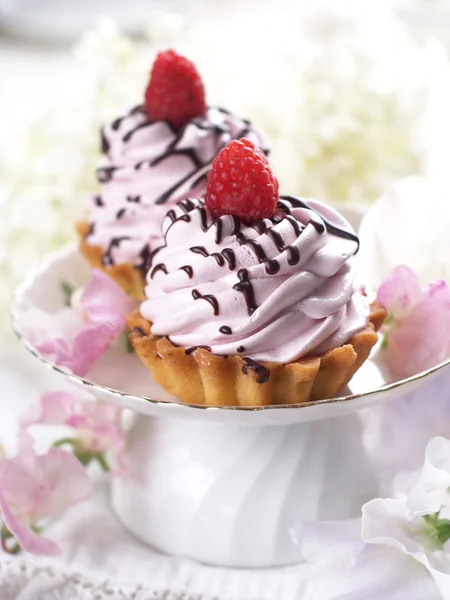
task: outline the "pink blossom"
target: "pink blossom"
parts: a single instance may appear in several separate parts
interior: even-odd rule
[[[21,433],[22,443],[17,457],[3,460],[0,472],[0,510],[3,520],[2,538],[5,542],[5,531],[16,538],[22,549],[32,553],[48,555],[58,555],[61,551],[60,547],[53,541],[41,535],[37,532],[47,520],[59,517],[68,508],[88,498],[92,493],[92,484],[84,468],[74,456],[58,448],[53,448],[45,455],[37,456],[33,450],[31,438],[27,434]]]
[[[85,288],[72,294],[71,307],[65,307],[55,314],[50,314],[37,309],[29,310],[24,327],[26,336],[35,346],[37,350],[55,363],[68,369],[76,375],[84,376],[115,339],[119,336],[125,326],[125,315],[133,309],[133,301],[107,276],[98,270],[94,270],[91,278]]]
[[[430,283],[426,288],[422,289],[417,276],[408,266],[397,266],[387,277],[378,289],[377,301],[388,309],[388,317],[384,326],[385,338],[384,346],[388,365],[391,372],[395,377],[405,378],[437,365],[450,355],[450,290],[446,283],[441,280]]]
[[[75,455],[86,465],[94,458],[99,461],[103,468],[108,469],[103,457],[104,453],[109,452],[113,453],[115,458],[115,474],[123,472],[123,434],[121,425],[122,409],[102,401],[97,400],[92,396],[77,397],[67,391],[57,391],[44,394],[40,399],[39,403],[31,407],[21,420],[22,427],[27,428],[33,424],[65,425],[74,429],[78,434],[76,438],[69,438],[61,441],[73,444]]]

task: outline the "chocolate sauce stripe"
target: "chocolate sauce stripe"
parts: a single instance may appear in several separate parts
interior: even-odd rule
[[[207,173],[204,173],[200,175],[192,182],[191,190],[192,189],[198,186],[202,180],[207,179]]]
[[[149,162],[149,167],[154,167],[158,165],[165,160],[174,156],[185,156],[191,159],[197,170],[198,170],[206,166],[206,164],[200,161],[200,160],[197,156],[195,149],[191,148],[184,149],[168,149],[166,152]]]
[[[193,289],[191,293],[194,300],[202,299],[206,301],[212,306],[213,310],[215,316],[218,316],[220,311],[219,308],[219,304],[217,299],[214,295],[210,294],[206,294],[204,295],[200,293],[197,289]]]
[[[266,367],[259,363],[249,358],[244,357],[243,359],[246,364],[242,367],[242,371],[245,375],[250,370],[254,371],[257,376],[256,383],[262,384],[266,382],[270,377],[270,370]]]
[[[244,268],[239,270],[237,274],[238,276],[239,282],[232,287],[237,291],[241,292],[244,296],[247,306],[249,316],[251,316],[258,307],[255,299],[253,287],[249,279],[248,274],[248,270]]]
[[[357,243],[357,248],[355,254],[359,251],[360,243],[358,236],[346,230],[340,228],[330,223],[321,215],[306,203],[298,198],[292,196],[284,195],[280,196],[280,200],[286,200],[291,203],[292,206],[296,208],[305,208],[312,211],[320,216],[324,223],[327,230],[331,233],[339,237],[353,241]]]
[[[101,130],[101,151],[106,155],[108,155],[110,148],[110,144],[108,139],[105,134],[103,127]]]
[[[108,266],[114,264],[112,257],[112,250],[120,245],[122,241],[130,240],[131,238],[128,236],[121,236],[112,238],[109,244],[103,254],[102,259],[102,266]]]
[[[122,138],[123,143],[127,143],[136,132],[146,128],[149,127],[153,126],[155,122],[148,121],[144,121],[136,126],[125,134]]]
[[[166,276],[168,273],[167,268],[165,264],[163,263],[158,263],[152,270],[150,276],[150,277],[152,280],[154,276],[158,271],[162,271]]]
[[[198,169],[195,169],[189,173],[170,188],[158,198],[156,199],[155,204],[159,205],[165,203],[170,197],[174,193],[192,177],[197,173]]]
[[[192,266],[188,265],[185,265],[181,267],[180,266],[179,270],[183,270],[188,275],[189,279],[191,279],[193,275],[193,270]]]

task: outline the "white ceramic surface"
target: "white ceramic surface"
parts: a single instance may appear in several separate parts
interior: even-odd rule
[[[449,361],[405,381],[386,384],[375,362],[369,359],[351,383],[351,395],[307,404],[256,408],[216,408],[181,404],[162,390],[152,379],[137,357],[119,346],[109,349],[86,379],[71,375],[40,356],[24,338],[21,324],[24,313],[30,305],[54,312],[63,306],[62,280],[82,287],[90,273],[83,260],[72,247],[48,258],[18,289],[12,311],[14,327],[26,347],[46,365],[77,385],[87,388],[99,398],[135,412],[135,424],[129,431],[126,448],[127,475],[114,481],[112,499],[114,509],[124,524],[141,539],[166,552],[224,566],[257,567],[292,563],[302,560],[301,545],[295,526],[302,520],[328,520],[358,516],[362,503],[378,494],[378,483],[363,449],[360,409],[401,397],[421,387],[425,390],[444,369],[450,378]]]

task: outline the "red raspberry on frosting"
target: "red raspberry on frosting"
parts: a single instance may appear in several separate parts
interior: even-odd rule
[[[205,201],[207,207],[215,218],[225,215],[235,215],[243,222],[248,224],[258,219],[271,217],[274,213],[278,198],[279,185],[271,170],[266,156],[250,141],[242,137],[240,140],[233,140],[219,152],[213,162],[208,178]]]
[[[202,80],[195,66],[191,61],[172,50],[168,50],[158,54],[152,68],[150,80],[145,92],[145,108],[151,120],[166,120],[174,126],[179,127],[194,117],[205,115],[206,109],[205,92]]]

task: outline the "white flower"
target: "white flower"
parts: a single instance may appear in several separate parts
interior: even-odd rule
[[[362,507],[362,519],[335,522],[299,523],[295,531],[290,533],[294,542],[301,547],[305,559],[310,564],[318,597],[329,600],[450,600],[450,440],[435,437],[427,445],[423,467],[409,474],[409,485],[400,490],[395,498],[374,499]]]
[[[425,567],[397,550],[385,545],[365,543],[361,536],[361,519],[347,521],[304,523],[299,527],[294,538],[301,547],[304,559],[308,562],[311,568],[311,579],[318,598],[325,600],[441,600],[442,596],[433,578]]]
[[[359,232],[361,240],[360,260],[368,287],[375,289],[395,266],[404,263],[416,272],[423,285],[440,278],[450,283],[450,262],[448,258],[450,254],[450,188],[441,186],[441,182],[417,177],[410,177],[394,184],[370,209],[363,219]]]
[[[435,438],[427,445],[425,461],[417,482],[407,494],[400,499],[373,499],[362,508],[362,538],[367,544],[386,545],[409,557],[424,567],[431,575],[445,600],[450,599],[450,523],[450,441],[443,438]]]

